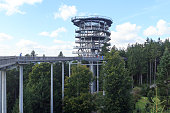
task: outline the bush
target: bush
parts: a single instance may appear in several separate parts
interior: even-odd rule
[[[140,87],[135,87],[135,89],[134,87],[132,91],[133,97],[136,103],[141,97],[141,91],[142,91]]]
[[[151,103],[153,103],[152,99],[154,96],[154,90],[152,89],[150,89],[147,95],[148,99]]]
[[[148,91],[151,89],[146,85],[142,85],[141,90],[141,94],[142,96],[147,97]]]
[[[104,105],[104,99],[103,92],[101,90],[99,93],[95,93],[94,98],[95,96],[95,101],[94,99],[96,106],[97,112],[101,112],[100,113],[103,111]]]

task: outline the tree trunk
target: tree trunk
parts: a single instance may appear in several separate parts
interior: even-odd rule
[[[150,62],[150,86],[151,84],[151,60]]]
[[[156,61],[156,57],[155,59],[155,68],[154,72],[155,70],[154,75],[154,83],[155,85],[156,75],[156,70],[157,66]]]
[[[141,73],[141,86],[143,83],[142,82],[142,78],[143,78]]]
[[[154,62],[152,62],[152,67],[151,65],[152,69],[152,75],[151,73],[152,77],[152,84],[154,84]]]
[[[147,86],[148,84],[148,71],[147,73]]]
[[[133,75],[132,76],[132,89],[134,85]]]
[[[148,65],[147,70],[147,86],[148,84],[148,74],[149,68],[148,70],[149,67],[147,62],[147,67]]]
[[[139,85],[141,85],[140,82],[140,73],[138,76],[139,80],[138,78],[139,82]]]

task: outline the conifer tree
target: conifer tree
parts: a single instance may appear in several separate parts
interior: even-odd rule
[[[161,56],[160,64],[158,68],[158,87],[160,91],[159,90],[159,94],[160,96],[162,101],[165,100],[167,100],[162,104],[166,105],[166,107],[167,109],[170,104],[169,95],[170,97],[170,50],[169,52],[168,48],[166,48],[164,53],[162,57]]]
[[[131,90],[131,80],[127,71],[125,68],[125,64],[123,59],[119,54],[117,50],[116,52],[113,48],[106,56],[105,61],[106,59],[106,62],[103,67],[103,68],[105,75],[105,93],[106,91],[105,100],[104,113],[132,113],[132,108],[133,108],[131,96],[130,92]]]

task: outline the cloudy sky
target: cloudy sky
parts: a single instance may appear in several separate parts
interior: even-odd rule
[[[18,56],[21,52],[24,55],[31,52],[33,50],[35,50],[39,57],[44,54],[47,56],[57,56],[61,50],[65,56],[74,56],[72,54],[75,38],[74,39],[75,34],[74,32],[76,28],[71,21],[71,18],[75,16],[80,16],[97,15],[106,16],[112,18],[113,22],[112,26],[110,29],[112,34],[111,37],[111,42],[112,46],[115,45],[119,48],[126,48],[128,44],[139,43],[143,43],[147,37],[157,40],[159,37],[163,40],[170,37],[170,0],[0,0],[0,56],[4,56],[6,55],[11,56],[16,55]]]

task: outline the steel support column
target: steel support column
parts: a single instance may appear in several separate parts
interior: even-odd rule
[[[51,63],[51,113],[53,113],[53,63]]]
[[[97,61],[97,94],[99,91],[99,66]]]
[[[93,62],[91,62],[90,69],[93,75],[94,78],[94,73]],[[91,84],[91,92],[93,95],[94,91],[94,81],[92,81]]]
[[[64,99],[64,62],[62,62],[62,99]]]
[[[0,113],[2,113],[2,72],[0,70]]]
[[[7,107],[6,104],[7,106],[6,101],[6,71],[2,71],[2,113],[7,113]]]
[[[19,113],[23,113],[23,65],[18,66],[20,67],[20,73],[19,86]]]

